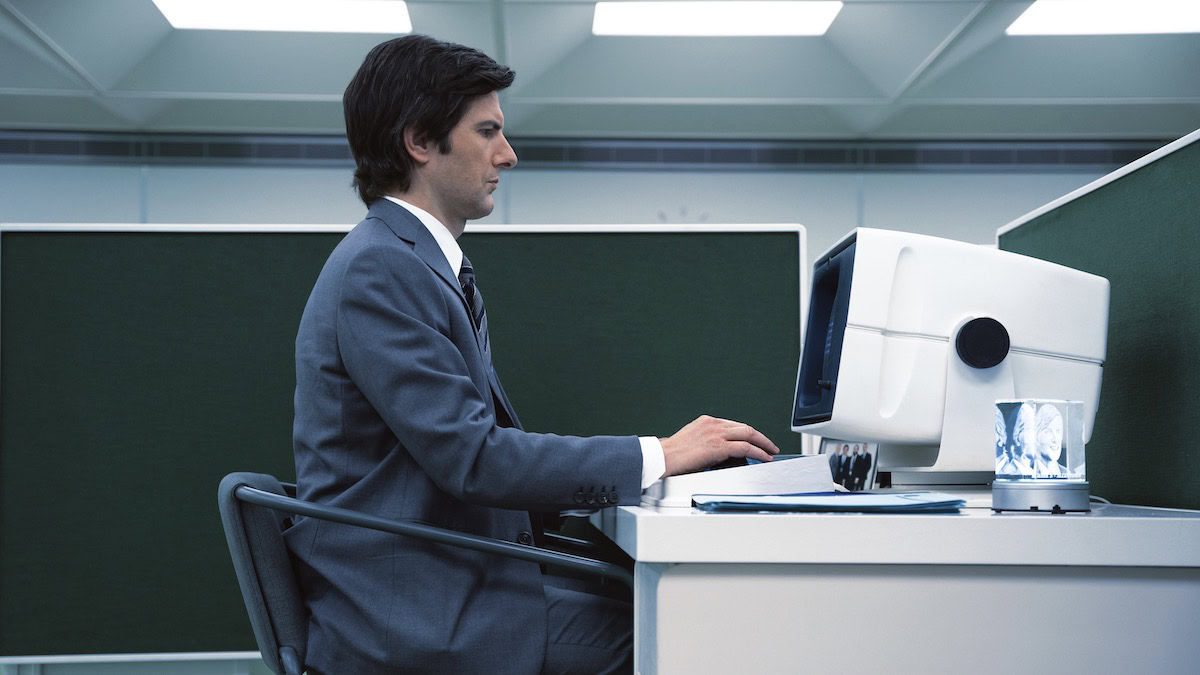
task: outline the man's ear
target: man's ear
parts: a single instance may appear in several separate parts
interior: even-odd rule
[[[403,139],[405,150],[413,159],[418,165],[424,165],[430,161],[430,157],[436,150],[436,143],[430,140],[428,135],[415,132],[411,126],[404,128],[403,135]]]

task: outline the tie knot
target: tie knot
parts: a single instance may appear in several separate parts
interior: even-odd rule
[[[458,278],[464,289],[475,283],[475,277],[472,265],[469,260],[464,255],[462,262]]]
[[[464,256],[458,278],[476,330],[480,332],[486,349],[487,342],[486,331],[486,318],[482,299],[470,261]]]

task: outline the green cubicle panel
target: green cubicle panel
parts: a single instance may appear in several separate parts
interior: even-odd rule
[[[799,348],[799,249],[795,232],[768,234],[619,234],[589,233],[552,237],[540,234],[469,234],[462,241],[477,271],[487,306],[496,367],[526,429],[583,435],[602,434],[669,435],[702,413],[751,422],[784,449],[799,453],[799,436],[790,432],[790,415]]]
[[[1115,502],[1200,509],[1200,454],[1195,443],[1200,436],[1200,349],[1200,141],[1200,132],[1177,144],[1173,151],[1118,172],[1109,182],[1025,220],[999,236],[999,248],[1056,262],[1108,278],[1111,284],[1110,320],[1101,396],[1091,442],[1087,446],[1087,473],[1093,492]],[[1060,302],[1049,288],[1047,302]]]
[[[217,231],[193,232],[5,231],[0,239],[0,656],[255,650],[221,530],[215,500],[217,481],[231,470],[260,471],[294,479],[291,439],[295,330],[313,281],[342,233]],[[782,231],[697,232],[469,233],[461,240],[477,271],[487,304],[497,367],[523,423],[532,430],[579,434],[614,433],[668,435],[701,412],[732,417],[754,424],[787,451],[799,451],[788,424],[800,337],[802,233]]]

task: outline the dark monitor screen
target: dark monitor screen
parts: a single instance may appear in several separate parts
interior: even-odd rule
[[[800,426],[829,421],[832,415],[848,311],[856,245],[851,238],[840,248],[831,252],[815,263],[813,272],[806,337],[801,356],[796,385],[792,426]]]

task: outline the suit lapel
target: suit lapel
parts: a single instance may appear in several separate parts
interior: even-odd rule
[[[444,253],[424,224],[414,215],[406,209],[386,199],[381,198],[373,203],[369,210],[369,217],[375,217],[382,221],[400,238],[412,244],[414,252],[457,294],[469,316],[465,298],[455,272],[451,269]]]
[[[470,308],[456,274],[450,267],[445,254],[424,224],[408,210],[382,197],[371,205],[368,216],[380,219],[401,239],[412,244],[414,252],[446,284],[450,287],[460,300],[460,304],[469,321],[473,325]],[[489,363],[476,332],[475,339],[477,350],[486,363]]]
[[[451,269],[444,253],[424,224],[414,215],[406,209],[382,197],[371,205],[368,216],[377,218],[386,224],[396,236],[412,244],[414,252],[456,293],[470,325],[474,325],[470,315],[470,309],[456,274]],[[477,350],[486,368],[489,385],[495,403],[502,408],[516,428],[522,428],[488,355],[484,353],[477,331],[473,331]]]

